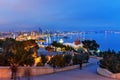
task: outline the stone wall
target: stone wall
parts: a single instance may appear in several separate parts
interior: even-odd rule
[[[57,68],[53,69],[53,68],[48,66],[42,67],[18,67],[17,74],[17,76],[21,77],[22,76],[33,76],[47,74],[58,72],[69,70],[75,69],[80,67],[78,66],[80,65],[72,65],[74,66],[69,66],[62,68]],[[0,78],[10,78],[11,76],[11,71],[9,67],[0,67]],[[83,67],[88,65],[92,63],[86,63],[82,65],[84,66]]]
[[[4,78],[8,77],[9,79],[10,75],[10,71],[9,67],[0,67],[0,78]]]
[[[53,68],[49,67],[19,67],[17,71],[17,76],[33,76],[45,74],[53,73]],[[0,67],[0,78],[10,78],[11,76],[11,71],[9,67]]]
[[[120,73],[117,73],[115,74],[111,72],[106,69],[105,69],[98,67],[97,70],[98,74],[102,75],[103,76],[112,78],[117,79],[119,79],[120,80]]]

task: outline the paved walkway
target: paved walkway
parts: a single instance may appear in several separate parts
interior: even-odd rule
[[[22,78],[19,80],[116,80],[114,79],[108,78],[97,74],[96,70],[97,66],[98,68],[97,61],[98,60],[90,59],[90,62],[92,62],[92,64],[88,65],[87,66],[82,68],[82,70],[78,69],[76,69],[68,71],[61,72],[52,74],[38,76],[30,77],[30,79],[26,78]]]

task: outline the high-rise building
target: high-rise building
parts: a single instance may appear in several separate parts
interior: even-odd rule
[[[43,32],[40,26],[39,28],[39,33],[42,34]]]

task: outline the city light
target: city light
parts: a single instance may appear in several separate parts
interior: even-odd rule
[[[59,42],[60,43],[62,44],[64,42],[63,39],[60,39]]]

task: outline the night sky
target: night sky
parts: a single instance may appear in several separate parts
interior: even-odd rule
[[[15,31],[20,30],[35,30],[39,28],[37,27],[41,27],[45,29],[58,30],[72,30],[76,31],[81,30],[119,30],[120,28],[120,0],[0,0],[0,31],[7,31],[11,30]]]

